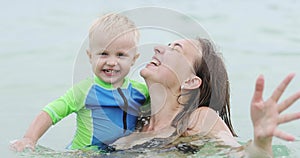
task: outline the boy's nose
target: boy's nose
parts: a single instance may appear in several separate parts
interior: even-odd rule
[[[106,64],[110,66],[115,66],[119,63],[118,62],[116,58],[109,58],[108,60],[107,58]]]

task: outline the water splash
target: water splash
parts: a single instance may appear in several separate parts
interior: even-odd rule
[[[39,145],[36,147],[35,151],[27,150],[20,153],[16,153],[17,157],[24,158],[30,157],[33,158],[85,158],[87,157],[92,158],[120,158],[118,157],[127,158],[137,157],[150,158],[154,158],[152,157],[161,158],[169,157],[176,158],[184,158],[188,157],[193,158],[193,157],[202,158],[208,158],[212,157],[216,158],[233,157],[244,157],[244,151],[243,147],[239,147],[233,148],[227,145],[223,145],[219,140],[206,136],[194,135],[195,136],[184,137],[180,137],[170,143],[170,139],[159,138],[155,138],[142,144],[136,145],[130,149],[126,150],[119,150],[109,153],[101,151],[84,151],[80,150],[64,151],[56,151],[52,149]],[[283,145],[273,145],[273,149],[274,157],[289,157],[290,153],[289,149]]]

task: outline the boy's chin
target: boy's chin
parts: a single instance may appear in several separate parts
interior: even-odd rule
[[[116,79],[112,78],[99,78],[102,80],[106,83],[114,85],[116,85],[120,83],[121,82]]]

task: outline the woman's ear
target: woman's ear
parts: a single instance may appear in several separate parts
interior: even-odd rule
[[[193,76],[193,77],[185,81],[184,82],[181,87],[181,89],[183,89],[190,90],[199,88],[201,86],[202,82],[201,78],[200,78],[197,76]]]

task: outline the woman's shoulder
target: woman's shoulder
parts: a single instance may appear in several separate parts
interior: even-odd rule
[[[211,108],[206,106],[203,106],[198,108],[193,112],[197,112],[195,113],[200,112],[212,112],[216,114],[218,113],[214,112],[216,111]]]
[[[219,122],[220,118],[216,112],[212,109],[208,107],[199,107],[191,114],[189,123],[194,126],[202,126],[208,127],[205,125],[214,125],[218,120]]]
[[[219,116],[216,111],[208,107],[199,107],[191,114],[188,127],[187,133],[188,135],[199,134],[207,135],[208,134],[213,134],[217,133],[221,131],[229,131],[225,123]]]
[[[200,107],[198,108],[192,113],[190,118],[194,121],[200,122],[198,121],[205,122],[205,120],[213,118],[215,119],[219,119],[220,118],[218,114],[213,109],[209,107]]]

